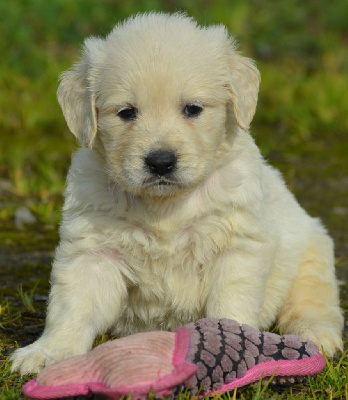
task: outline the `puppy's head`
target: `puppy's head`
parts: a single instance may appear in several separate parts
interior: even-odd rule
[[[63,74],[58,91],[58,99],[69,127],[83,145],[92,147],[96,140],[103,149],[110,178],[127,191],[137,195],[168,196],[198,185],[223,162],[235,129],[247,130],[255,111],[259,84],[259,73],[251,61],[237,53],[234,43],[223,26],[200,27],[191,19],[180,14],[172,15],[152,13],[134,17],[117,26],[105,39],[90,38],[85,41],[82,59],[71,70]]]

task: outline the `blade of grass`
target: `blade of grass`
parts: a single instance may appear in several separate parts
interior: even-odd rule
[[[33,296],[36,289],[39,283],[40,282],[36,282],[32,289],[31,288],[29,292],[23,290],[23,286],[21,283],[18,290],[18,292],[24,305],[29,311],[34,312],[36,311],[33,304]]]

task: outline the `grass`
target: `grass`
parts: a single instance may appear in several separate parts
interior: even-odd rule
[[[33,375],[24,378],[15,373],[10,372],[9,354],[18,346],[13,337],[26,335],[25,328],[32,327],[39,327],[34,332],[33,336],[29,329],[30,337],[29,341],[33,341],[35,336],[43,329],[45,304],[36,300],[38,297],[36,292],[38,285],[25,291],[21,283],[11,303],[5,296],[0,299],[0,328],[5,334],[0,333],[0,384],[0,400],[24,399],[21,390],[24,383],[33,377]],[[266,399],[337,399],[348,400],[348,349],[340,358],[334,361],[326,359],[327,364],[325,370],[316,376],[310,377],[302,384],[286,385],[282,386],[270,384],[270,380],[264,385],[259,382],[253,386],[242,388],[226,394],[214,397],[214,400],[247,399],[259,400]],[[106,335],[96,339],[95,344],[99,345],[110,338]],[[190,400],[190,395],[183,395],[181,400]],[[6,332],[16,331],[15,335],[11,334],[6,338]],[[344,348],[348,348],[347,341]]]
[[[305,384],[297,384],[290,386],[274,386],[268,381],[266,385],[261,385],[261,381],[253,386],[236,390],[234,392],[215,397],[214,400],[222,399],[226,400],[235,399],[251,399],[255,400],[270,399],[301,399],[306,400],[313,399],[348,399],[348,349],[339,360],[332,362],[327,359],[327,365],[324,371],[318,375],[313,377],[309,377]],[[16,329],[22,329],[23,319],[23,315],[29,310],[33,313],[39,313],[43,308],[42,304],[35,302],[35,289],[26,292],[20,284],[16,300],[21,299],[22,303],[22,308],[17,306],[13,307],[9,301],[3,299],[0,303],[0,317],[2,322],[0,328],[4,330],[14,327]],[[25,399],[21,394],[22,385],[34,376],[22,378],[16,373],[11,373],[8,354],[0,360],[0,400]],[[16,343],[10,340],[0,346],[1,353],[7,353],[17,347]],[[109,338],[105,337],[96,339],[96,344],[100,344]],[[190,400],[190,395],[182,396],[182,400]]]
[[[18,292],[22,301],[23,305],[30,311],[35,313],[35,309],[33,303],[33,296],[36,288],[38,284],[38,281],[30,290],[29,292],[23,290],[23,286],[21,283],[19,286]]]
[[[348,131],[348,92],[346,88],[348,72],[348,2],[339,0],[318,3],[313,0],[280,0],[271,2],[266,0],[111,0],[37,0],[30,2],[15,0],[0,3],[0,35],[6,39],[0,41],[0,219],[0,280],[6,284],[0,286],[0,400],[20,399],[21,386],[27,380],[9,372],[8,355],[18,344],[30,343],[40,332],[44,323],[45,301],[48,290],[49,265],[56,242],[65,178],[71,155],[78,145],[68,130],[56,100],[58,76],[76,60],[81,43],[87,35],[105,35],[116,22],[136,12],[155,10],[164,11],[185,10],[201,23],[224,23],[237,38],[245,55],[255,58],[262,77],[258,109],[253,122],[252,132],[264,155],[281,169],[290,187],[310,212],[323,218],[335,238],[337,246],[337,271],[342,271],[348,267],[347,207],[348,185],[344,183],[348,173],[346,135]],[[302,384],[284,388],[270,385],[245,388],[221,397],[226,399],[347,399],[347,353],[339,360],[328,362],[324,372]],[[26,206],[38,219],[38,223],[26,229],[18,229],[14,223],[16,209]],[[343,306],[347,309],[347,284],[342,288]],[[40,252],[40,257],[35,259],[35,252]]]

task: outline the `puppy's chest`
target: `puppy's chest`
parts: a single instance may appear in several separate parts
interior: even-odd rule
[[[125,327],[129,325],[129,332],[133,332],[137,329],[142,330],[151,328],[172,329],[179,325],[203,316],[207,296],[212,285],[211,278],[217,255],[231,242],[231,229],[228,220],[212,216],[208,216],[187,224],[182,224],[180,228],[173,229],[170,225],[160,226],[150,226],[139,223],[128,223],[124,220],[115,232],[113,243],[127,271],[128,291],[121,318]]]
[[[162,275],[164,271],[188,269],[197,273],[200,267],[205,267],[212,262],[215,256],[224,248],[230,244],[231,240],[230,226],[227,220],[223,222],[220,219],[219,223],[213,218],[208,217],[198,222],[189,224],[173,228],[167,228],[159,226],[148,226],[137,223],[130,223],[121,230],[117,236],[117,249],[129,268],[139,275],[151,273]]]
[[[136,223],[124,225],[122,231],[117,236],[117,249],[123,261],[132,275],[132,281],[146,297],[151,297],[150,292],[155,293],[157,297],[161,297],[161,290],[166,298],[173,292],[176,296],[180,287],[190,289],[190,285],[198,288],[204,276],[213,265],[217,255],[230,241],[229,229],[221,223],[217,224],[212,218],[206,218],[198,223],[185,224],[179,229],[166,229],[156,226],[146,226]]]
[[[178,232],[168,232],[152,230],[139,226],[129,231],[129,237],[123,237],[123,241],[120,245],[119,250],[123,259],[132,278],[128,285],[128,294],[122,318],[138,321],[135,325],[141,326],[140,330],[152,328],[173,329],[178,325],[200,316],[204,307],[206,292],[205,276],[213,263],[215,252],[212,245],[208,246],[209,240],[197,234],[193,235],[190,229],[184,229]],[[210,247],[209,251],[204,246]],[[132,330],[136,329],[132,326]]]

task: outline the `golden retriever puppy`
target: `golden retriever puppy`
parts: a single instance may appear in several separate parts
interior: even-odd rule
[[[110,331],[121,336],[154,329],[170,330],[203,317],[229,318],[264,330],[277,323],[282,332],[296,334],[322,345],[329,356],[342,348],[341,334],[343,321],[334,269],[333,243],[320,222],[308,216],[286,187],[279,173],[264,161],[248,130],[256,108],[260,76],[253,62],[239,54],[234,41],[223,26],[199,27],[192,19],[180,14],[150,13],[133,17],[116,26],[106,39],[88,38],[85,42],[82,57],[73,69],[64,73],[58,91],[58,99],[69,127],[83,147],[74,155],[68,177],[59,243],[53,265],[46,326],[42,336],[34,343],[13,353],[13,370],[19,370],[22,374],[36,372],[54,361],[90,351],[97,335]]]

